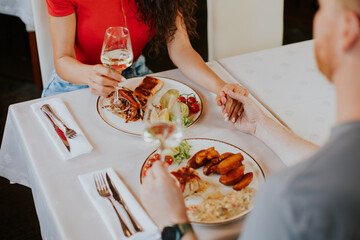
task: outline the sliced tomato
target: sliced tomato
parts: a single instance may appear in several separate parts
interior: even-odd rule
[[[165,158],[165,163],[166,163],[170,166],[173,162],[173,157],[169,155],[166,155]]]
[[[189,108],[192,113],[196,113],[200,111],[199,105],[197,103],[193,103]]]
[[[160,160],[160,155],[161,154],[157,153],[155,154],[154,154],[153,158],[156,160]]]
[[[177,99],[178,102],[186,103],[186,98],[182,96],[178,98]]]
[[[148,160],[145,166],[150,166],[148,167],[152,166],[152,164],[156,161],[158,161],[156,159],[152,158],[148,159]]]
[[[197,102],[195,98],[193,97],[188,97],[187,102],[187,103],[189,106]]]
[[[142,172],[143,177],[147,175],[146,174],[149,168],[151,168],[151,166],[144,166]]]

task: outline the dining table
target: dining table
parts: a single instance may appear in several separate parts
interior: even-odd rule
[[[35,99],[30,101],[14,104],[9,107],[0,153],[0,176],[7,178],[13,183],[18,183],[31,188],[41,229],[43,239],[112,239],[107,227],[84,190],[79,180],[79,176],[102,169],[112,168],[127,187],[137,201],[141,204],[139,189],[141,169],[146,159],[155,150],[144,143],[143,137],[126,134],[110,126],[102,119],[97,110],[98,96],[91,94],[89,88],[62,94],[44,99]],[[324,144],[335,121],[335,93],[331,84],[318,72],[313,51],[313,40],[208,62],[208,66],[224,80],[230,83],[238,83],[249,89],[251,96],[269,116],[304,138],[320,145]],[[196,91],[200,96],[202,104],[202,113],[197,122],[184,131],[184,138],[198,138],[215,139],[231,144],[244,150],[261,166],[266,178],[295,164],[279,158],[270,148],[254,136],[235,130],[232,125],[224,121],[220,109],[216,104],[215,95],[190,80],[177,69],[151,74],[156,77],[163,77],[180,81]],[[31,108],[33,104],[52,98],[60,98],[65,105],[92,147],[92,151],[67,160],[62,158]],[[200,239],[236,239],[241,232],[246,217],[223,224],[193,224],[194,229]]]

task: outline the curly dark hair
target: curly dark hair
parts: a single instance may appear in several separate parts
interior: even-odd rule
[[[194,37],[198,37],[196,30],[197,23],[194,17],[193,18],[194,13],[197,8],[196,0],[135,0],[137,6],[137,10],[139,18],[144,21],[146,25],[150,27],[150,31],[155,27],[155,35],[151,41],[151,46],[150,50],[154,52],[156,56],[161,50],[165,49],[167,43],[171,41],[177,28],[175,24],[176,17],[180,14],[183,18],[188,34],[190,38]]]

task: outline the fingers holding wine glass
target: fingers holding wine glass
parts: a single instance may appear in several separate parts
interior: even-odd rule
[[[111,68],[105,66],[101,64],[96,64],[98,65],[94,65],[92,71],[93,69],[94,74],[99,76],[103,76],[109,79],[114,81],[114,86],[118,85],[123,82],[127,80],[126,79],[121,73],[122,73],[122,70],[115,70]]]
[[[89,71],[89,79],[88,84],[91,92],[97,95],[104,96],[109,94],[114,91],[115,88],[119,86],[123,80],[124,78],[121,74],[114,72],[114,71],[99,64],[100,65],[97,65],[93,66],[91,71]]]

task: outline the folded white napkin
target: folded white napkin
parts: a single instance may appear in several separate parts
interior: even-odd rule
[[[56,147],[59,153],[64,160],[70,159],[85,153],[91,152],[93,148],[86,138],[82,131],[73,118],[66,106],[60,98],[52,98],[32,104],[31,107],[33,111],[37,117],[47,133],[49,137]],[[49,104],[53,110],[61,119],[68,127],[76,131],[77,132],[77,136],[71,139],[67,138],[68,142],[70,146],[70,153],[57,134],[52,124],[45,114],[39,109],[45,104]],[[59,128],[65,133],[65,129],[61,123],[55,121]]]
[[[157,240],[161,239],[160,233],[155,225],[146,213],[112,168],[108,168],[79,176],[79,179],[86,193],[88,194],[89,198],[94,205],[104,222],[112,236],[113,239],[123,239],[140,240],[144,239],[151,240]],[[99,195],[94,182],[94,174],[98,174],[102,173],[105,179],[105,173],[107,173],[121,196],[135,219],[137,223],[139,223],[143,230],[143,232],[134,233],[131,223],[122,207],[118,202],[114,201],[120,215],[129,228],[133,233],[133,235],[129,237],[124,236],[119,220],[114,209],[109,200]]]

